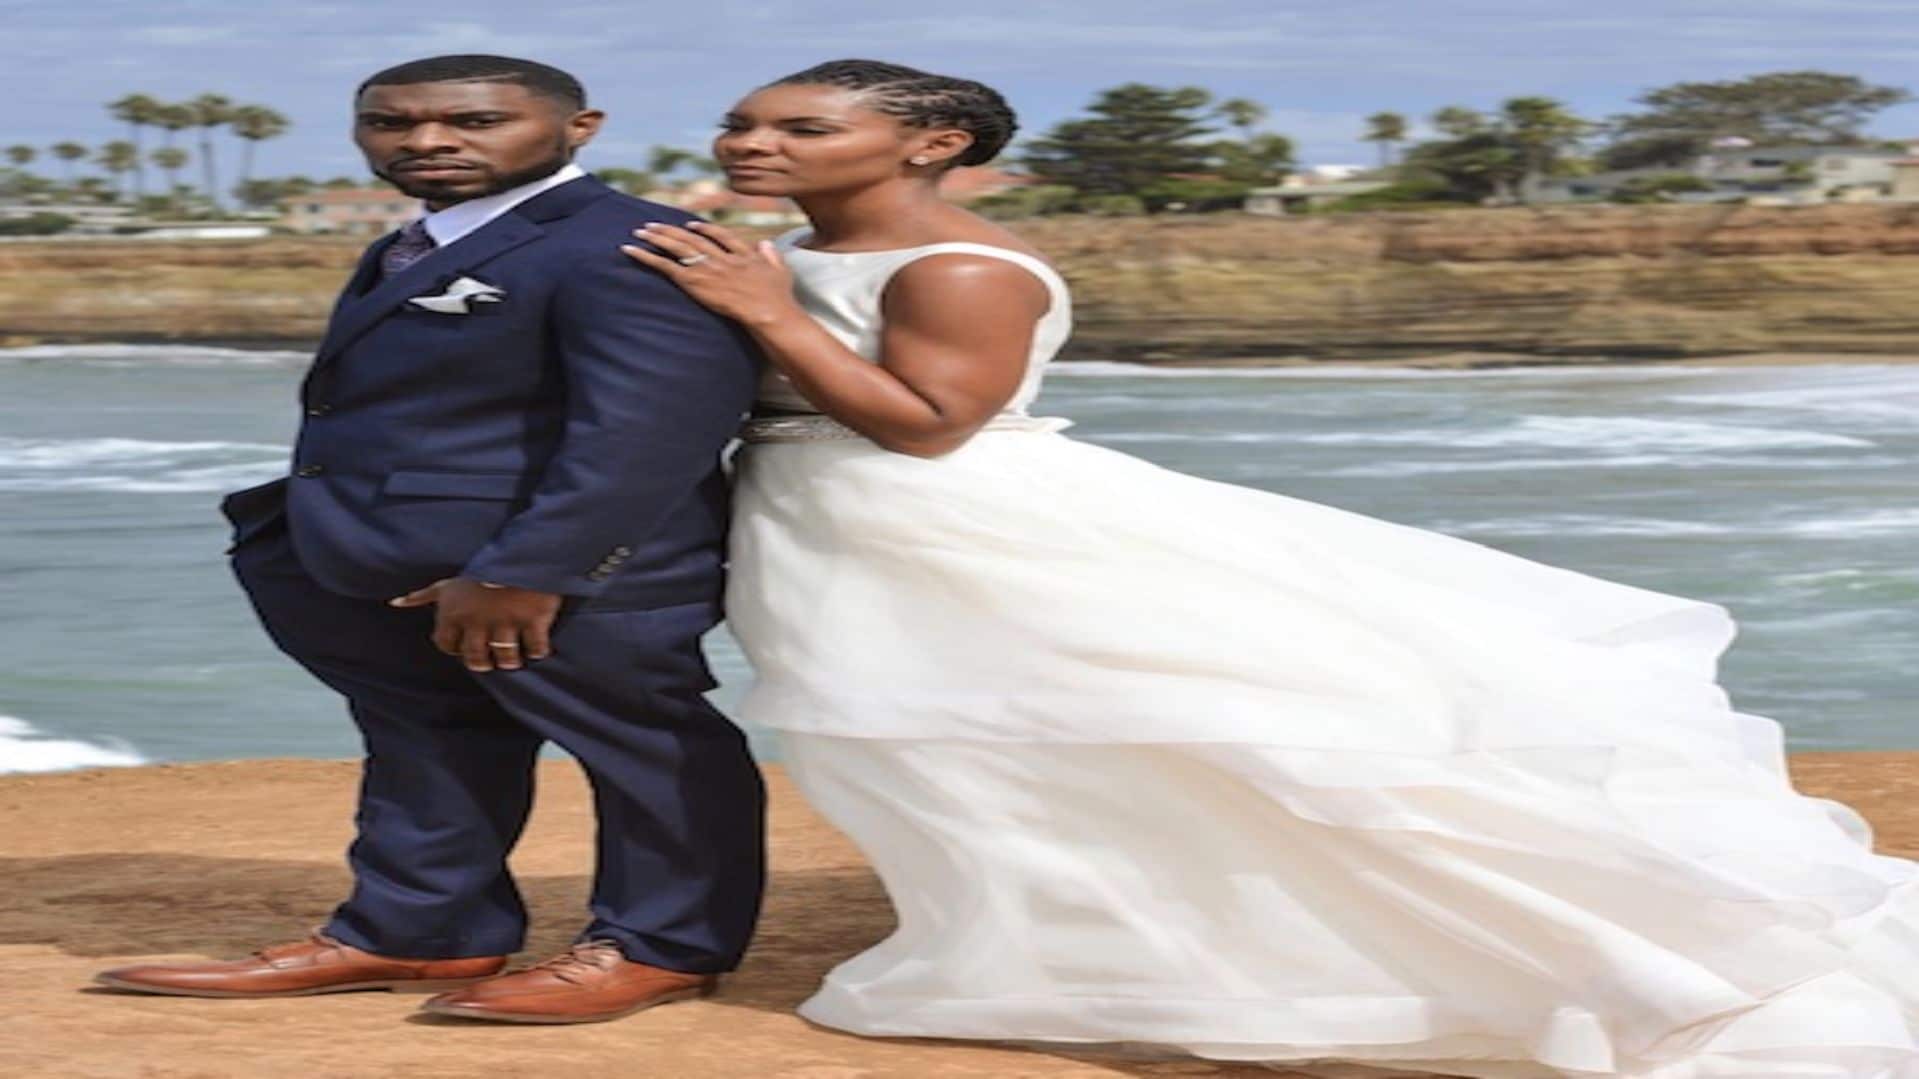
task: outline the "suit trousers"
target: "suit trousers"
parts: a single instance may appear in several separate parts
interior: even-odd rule
[[[537,753],[550,740],[578,759],[590,781],[599,824],[590,923],[580,937],[614,939],[630,959],[674,970],[707,973],[736,967],[757,919],[764,878],[764,788],[741,731],[706,702],[702,692],[713,685],[698,643],[720,614],[713,601],[655,609],[603,610],[569,599],[553,629],[553,655],[516,671],[475,674],[431,645],[434,608],[401,609],[324,590],[304,570],[283,519],[244,539],[232,552],[234,570],[276,646],[345,698],[366,745],[355,838],[348,853],[355,885],[326,928],[337,939],[383,956],[439,958],[509,954],[523,947],[527,912],[505,862],[531,810]]]

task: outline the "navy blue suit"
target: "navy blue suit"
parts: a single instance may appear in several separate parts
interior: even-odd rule
[[[341,298],[302,391],[304,417],[289,477],[227,496],[235,570],[274,642],[346,699],[367,746],[356,839],[349,853],[356,886],[327,929],[345,942],[381,954],[422,958],[506,954],[522,947],[526,913],[504,862],[528,815],[536,752],[549,739],[580,759],[593,787],[600,828],[591,922],[583,935],[618,940],[629,958],[676,970],[731,970],[750,937],[763,885],[763,789],[740,732],[702,698],[713,683],[697,642],[719,619],[728,496],[719,456],[752,401],[759,359],[744,334],[617,250],[640,223],[688,221],[688,214],[619,194],[590,176],[549,189],[383,281],[378,264],[390,237],[369,249]],[[432,608],[392,609],[385,600],[455,575],[565,595],[549,657],[516,670],[475,675],[431,645]],[[438,294],[464,276],[494,287],[500,298],[458,314],[424,310],[407,299]]]

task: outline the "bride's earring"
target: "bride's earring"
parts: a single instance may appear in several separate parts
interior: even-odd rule
[[[909,159],[909,164],[916,166],[923,166],[929,163],[928,157],[920,156],[915,156]]]

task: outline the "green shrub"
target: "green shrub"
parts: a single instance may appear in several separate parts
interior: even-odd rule
[[[1032,185],[1011,189],[978,199],[969,204],[968,208],[995,220],[1008,220],[1067,212],[1078,196],[1076,189],[1063,185]]]
[[[1463,197],[1441,180],[1421,178],[1398,181],[1386,187],[1345,197],[1320,208],[1317,212],[1358,212],[1387,209],[1412,209],[1453,208],[1476,205],[1475,201]]]
[[[1247,194],[1255,186],[1242,181],[1180,178],[1168,178],[1156,182],[1137,192],[1141,200],[1150,211],[1197,212],[1237,211],[1243,208]]]
[[[0,218],[0,236],[52,235],[67,231],[76,223],[76,219],[62,214],[46,212],[37,212],[24,217]]]
[[[1122,194],[1093,195],[1079,200],[1076,206],[1079,212],[1097,216],[1124,216],[1143,215],[1146,211],[1145,203],[1138,196]]]
[[[1715,189],[1712,184],[1696,176],[1682,173],[1674,173],[1632,178],[1619,185],[1608,198],[1613,202],[1631,204],[1663,202],[1672,201],[1672,195],[1693,192],[1708,192]]]

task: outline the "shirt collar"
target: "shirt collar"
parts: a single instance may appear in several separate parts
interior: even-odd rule
[[[492,195],[457,203],[438,211],[429,212],[421,219],[427,232],[440,248],[450,244],[478,229],[523,202],[551,189],[586,175],[585,170],[575,163],[569,162],[557,171],[541,179]]]

